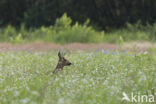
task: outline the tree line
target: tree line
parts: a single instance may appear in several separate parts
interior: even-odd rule
[[[132,24],[138,22],[136,21],[140,21],[144,24],[148,23],[151,24],[155,22],[156,20],[156,1],[154,0],[0,0],[0,25],[1,27],[10,24],[14,26],[20,26],[21,23],[23,23],[28,27],[39,27],[43,25],[46,26],[53,25],[56,19],[56,18],[60,17],[64,14],[62,13],[67,13],[72,19],[72,20],[76,22],[77,21],[80,23],[84,23],[88,18],[91,20],[91,24],[92,24],[101,28],[104,29],[108,27],[118,27],[125,26],[123,25],[127,22],[132,23]]]

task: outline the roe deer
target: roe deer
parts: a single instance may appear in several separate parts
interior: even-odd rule
[[[59,71],[63,70],[63,67],[66,66],[70,66],[71,64],[71,62],[70,62],[66,59],[65,58],[60,52],[59,50],[58,56],[59,58],[58,63],[56,67],[53,72],[54,73],[58,72]]]

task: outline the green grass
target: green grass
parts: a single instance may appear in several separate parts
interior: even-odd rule
[[[63,71],[57,74],[52,76],[48,73],[53,71],[56,65],[58,59],[57,57],[57,53],[53,52],[0,52],[0,104],[133,104],[126,101],[121,101],[123,91],[129,95],[131,94],[131,92],[143,94],[154,94],[154,91],[156,91],[156,81],[155,77],[156,73],[156,57],[148,55],[143,54],[139,54],[136,56],[130,53],[125,54],[123,53],[111,53],[107,54],[103,52],[78,52],[66,55],[66,58],[71,61],[73,65],[69,67],[65,67]],[[147,103],[140,103],[143,104],[149,104]]]

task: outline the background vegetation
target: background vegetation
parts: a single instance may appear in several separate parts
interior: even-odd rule
[[[42,26],[39,28],[26,28],[25,24],[21,24],[20,28],[15,28],[14,26],[10,25],[9,25],[6,27],[1,29],[0,34],[0,41],[3,42],[9,42],[16,43],[27,42],[42,41],[58,43],[62,43],[80,42],[84,43],[85,42],[90,42],[94,43],[103,42],[116,43],[122,39],[122,41],[155,41],[156,39],[156,24],[151,25],[149,24],[148,24],[145,26],[142,25],[140,21],[133,25],[128,23],[127,23],[125,27],[118,29],[113,29],[109,32],[102,31],[97,30],[91,26],[89,25],[90,21],[88,18],[83,24],[79,24],[78,22],[73,23],[71,18],[67,16],[66,12],[61,18],[56,19],[56,20],[55,24],[47,27],[46,26]]]
[[[0,42],[5,41],[15,43],[35,41],[39,40],[42,41],[48,41],[58,43],[81,42],[107,42],[116,43],[120,37],[125,41],[156,41],[156,22],[155,24],[156,18],[156,1],[154,0],[104,0],[65,0],[67,1],[61,0],[16,0],[16,2],[11,0],[0,0],[0,13],[1,11],[0,20]]]
[[[77,20],[79,23],[84,23],[89,17],[90,19],[92,24],[96,24],[98,26],[103,29],[109,27],[117,27],[122,26],[126,23],[128,22],[133,24],[140,20],[143,24],[150,23],[150,24],[156,21],[156,1],[154,0],[101,0],[78,0],[80,1],[74,0],[15,0],[17,1],[9,0],[1,0],[0,3],[0,25],[2,26],[10,24],[15,26],[19,26],[21,23],[25,23],[27,27],[33,27],[54,25],[55,21],[57,18],[62,16],[62,14],[66,12],[72,19],[74,22],[74,24]]]

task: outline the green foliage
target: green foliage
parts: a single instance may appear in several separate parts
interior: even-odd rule
[[[54,26],[55,31],[60,31],[65,30],[70,28],[71,26],[72,21],[70,17],[69,18],[65,12],[62,17],[57,19],[56,18],[56,22]]]
[[[156,22],[154,25],[150,25],[148,24],[145,26],[144,26],[139,22],[137,22],[137,23],[133,25],[128,23],[126,25],[124,28],[116,29],[117,30],[113,30],[108,34],[111,35],[113,36],[111,37],[117,37],[122,36],[122,37],[124,41],[151,41],[151,42],[156,40],[156,34],[155,36],[156,32],[156,24],[155,26]]]
[[[13,44],[18,44],[22,42],[22,34],[20,32],[15,38],[11,37],[10,40]]]
[[[9,25],[1,31],[1,33],[0,37],[1,41],[4,41],[5,38],[6,41],[10,41],[8,40],[13,37],[13,38],[16,37],[17,33],[17,32],[16,28],[10,25]]]
[[[57,43],[61,43],[61,44],[74,42],[91,43],[105,42],[114,43],[118,43],[122,48],[124,42],[135,41],[156,41],[156,24],[152,25],[147,24],[147,26],[143,26],[140,22],[136,22],[138,23],[133,25],[128,23],[127,22],[126,27],[114,30],[112,29],[110,32],[100,31],[95,30],[90,24],[90,19],[88,19],[82,24],[81,24],[77,22],[73,23],[71,18],[67,16],[66,12],[64,15],[56,20],[55,24],[47,27],[43,26],[42,26],[39,28],[32,28],[28,29],[26,28],[24,23],[22,23],[20,27],[17,29],[14,27],[10,25],[9,25],[6,27],[1,29],[0,34],[0,41],[10,41],[14,43],[21,43],[22,41],[26,42],[37,41],[47,41]],[[19,34],[21,34],[20,38],[19,39]]]
[[[90,26],[88,26],[89,22],[89,20],[88,20],[82,25],[80,25],[77,21],[74,25],[70,25],[72,24],[72,22],[71,18],[67,17],[67,16],[66,12],[61,18],[57,19],[55,24],[53,28],[54,33],[56,33],[56,35],[54,34],[52,38],[53,38],[52,40],[57,43],[63,43],[78,42],[100,42],[100,38],[102,38],[99,36],[103,35],[101,33],[96,31]]]
[[[149,54],[154,55],[155,51],[156,50],[151,47],[148,47],[148,50]]]
[[[119,38],[119,39],[118,43],[120,47],[121,50],[124,46],[124,41],[121,35]]]
[[[65,104],[119,104],[131,104],[131,102],[124,102],[121,100],[123,96],[122,93],[125,92],[130,96],[132,92],[135,93],[139,93],[140,95],[153,94],[153,88],[155,92],[156,86],[155,76],[156,66],[156,59],[149,59],[149,55],[139,54],[135,57],[131,53],[127,55],[125,54],[118,53],[115,55],[110,53],[106,54],[99,52],[93,53],[95,52],[87,53],[83,52],[73,53],[65,57],[74,64],[69,67],[65,67],[64,70],[52,76],[50,75],[56,66],[58,58],[57,53],[51,52],[0,52],[0,93],[0,103],[3,104]],[[137,102],[132,104],[138,104]],[[144,104],[149,104],[145,102]]]

